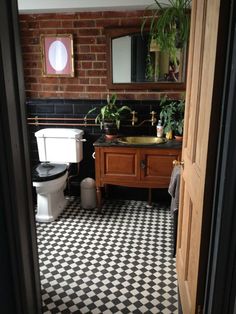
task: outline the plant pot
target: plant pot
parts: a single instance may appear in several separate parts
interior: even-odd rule
[[[160,52],[161,50],[155,39],[152,38],[150,45],[149,51],[152,52]]]
[[[104,122],[103,124],[105,135],[108,139],[111,139],[117,137],[117,135],[118,131],[117,126],[115,122]]]
[[[178,141],[182,141],[183,140],[183,136],[177,135],[175,135],[175,139]]]

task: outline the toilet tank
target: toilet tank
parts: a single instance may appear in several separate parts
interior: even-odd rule
[[[39,160],[42,162],[67,163],[77,163],[81,161],[83,157],[83,148],[82,137],[84,133],[83,130],[77,129],[55,128],[46,128],[38,131],[35,134],[37,141],[38,150],[39,156]]]

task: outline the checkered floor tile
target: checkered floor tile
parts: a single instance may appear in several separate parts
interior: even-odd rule
[[[42,291],[43,313],[107,313],[177,313],[177,286],[175,268],[175,260],[172,256],[172,218],[168,209],[155,203],[152,208],[148,208],[145,202],[139,201],[110,201],[105,203],[102,215],[95,210],[85,210],[80,209],[78,198],[71,198],[64,212],[54,223],[37,223],[37,230]]]

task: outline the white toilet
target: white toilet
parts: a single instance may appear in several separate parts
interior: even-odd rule
[[[64,196],[64,190],[66,187],[66,183],[68,175],[68,163],[79,163],[83,157],[83,152],[82,137],[84,133],[83,131],[78,129],[48,128],[36,132],[35,135],[37,139],[37,143],[40,163],[33,171],[32,177],[33,179],[33,186],[36,187],[37,199],[37,209],[36,220],[39,222],[50,222],[55,220],[63,210],[66,204],[66,200]]]

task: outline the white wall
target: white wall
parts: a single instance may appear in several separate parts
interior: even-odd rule
[[[113,83],[124,83],[131,82],[131,37],[129,36],[122,36],[124,37],[117,38],[112,40],[112,44],[113,76]]]
[[[154,3],[154,0],[93,0],[34,0],[18,0],[18,5],[20,13],[58,12],[84,11],[91,11],[120,10],[127,10],[144,9],[149,5]]]

